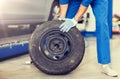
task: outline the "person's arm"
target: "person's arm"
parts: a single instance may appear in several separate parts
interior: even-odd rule
[[[60,5],[60,16],[61,18],[65,18],[66,16],[67,11],[68,7],[68,4],[63,4],[65,5]]]
[[[89,8],[85,6],[84,6],[81,4],[77,13],[74,18],[75,20],[79,21],[87,10]]]
[[[60,6],[60,18],[65,18],[66,16],[67,11],[69,2],[69,0],[59,0]]]
[[[78,21],[79,21],[86,11],[89,5],[92,1],[93,0],[83,0],[81,3],[81,4],[78,11],[74,17],[75,18],[70,19],[66,19],[64,23],[63,23],[59,26],[60,30],[60,31],[67,32],[73,27],[77,25]],[[63,16],[64,17],[66,14]],[[68,6],[68,5],[67,4],[67,6]],[[65,12],[66,12],[66,11],[65,10]]]
[[[78,22],[84,14],[86,12],[87,8],[88,7],[84,6],[81,4],[77,13],[74,18],[70,19],[66,19],[64,23],[59,26],[60,30],[60,31],[67,32],[73,27],[77,25]],[[63,9],[65,10],[64,7]],[[63,15],[64,15],[64,14],[63,13]],[[63,17],[64,19],[64,16]]]
[[[74,20],[78,20],[77,21],[81,19],[84,14],[87,10],[89,5],[93,0],[82,0],[81,4],[77,13],[74,18],[76,19]]]

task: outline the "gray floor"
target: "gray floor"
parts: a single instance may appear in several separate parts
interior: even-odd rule
[[[95,43],[96,39],[94,38],[87,38],[88,41],[87,41],[88,46],[86,48],[85,55],[82,62],[74,71],[67,75],[55,76],[47,75],[38,70],[37,68],[32,65],[26,65],[25,62],[26,61],[30,60],[29,55],[25,55],[18,57],[14,58],[1,62],[0,63],[0,79],[119,79],[119,77],[116,78],[107,76],[101,73],[100,67],[97,62],[96,55],[96,41]],[[120,58],[120,36],[114,36],[112,40],[111,41],[111,55],[112,61],[111,65],[113,69],[115,69],[118,73],[120,77],[120,60],[119,62]]]

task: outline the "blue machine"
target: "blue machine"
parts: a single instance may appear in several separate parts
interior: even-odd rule
[[[0,48],[0,60],[1,60],[15,56],[27,53],[28,51],[28,42],[24,42],[26,43],[21,44],[23,43],[18,43],[17,45],[17,43],[12,45],[2,46]]]
[[[2,38],[0,40],[0,61],[11,57],[14,57],[19,55],[28,53],[28,49],[29,41],[30,34],[26,34],[26,35],[15,36]]]

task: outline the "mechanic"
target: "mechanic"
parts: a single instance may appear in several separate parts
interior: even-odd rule
[[[60,15],[59,20],[66,20],[62,23],[64,24],[61,24],[59,28],[60,28],[60,30],[64,32],[68,32],[71,28],[76,26],[78,22],[82,17],[88,8],[89,5],[91,5],[93,13],[95,17],[96,21],[96,29],[97,45],[97,52],[98,62],[101,66],[102,70],[103,73],[113,77],[117,77],[118,76],[117,72],[114,71],[110,66],[111,61],[110,54],[110,42],[109,31],[107,19],[108,13],[108,0],[60,0]]]

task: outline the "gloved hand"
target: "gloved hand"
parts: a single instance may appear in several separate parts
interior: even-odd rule
[[[67,32],[73,27],[77,25],[78,21],[73,18],[74,19],[65,19],[65,22],[59,26],[60,30],[60,31]]]

